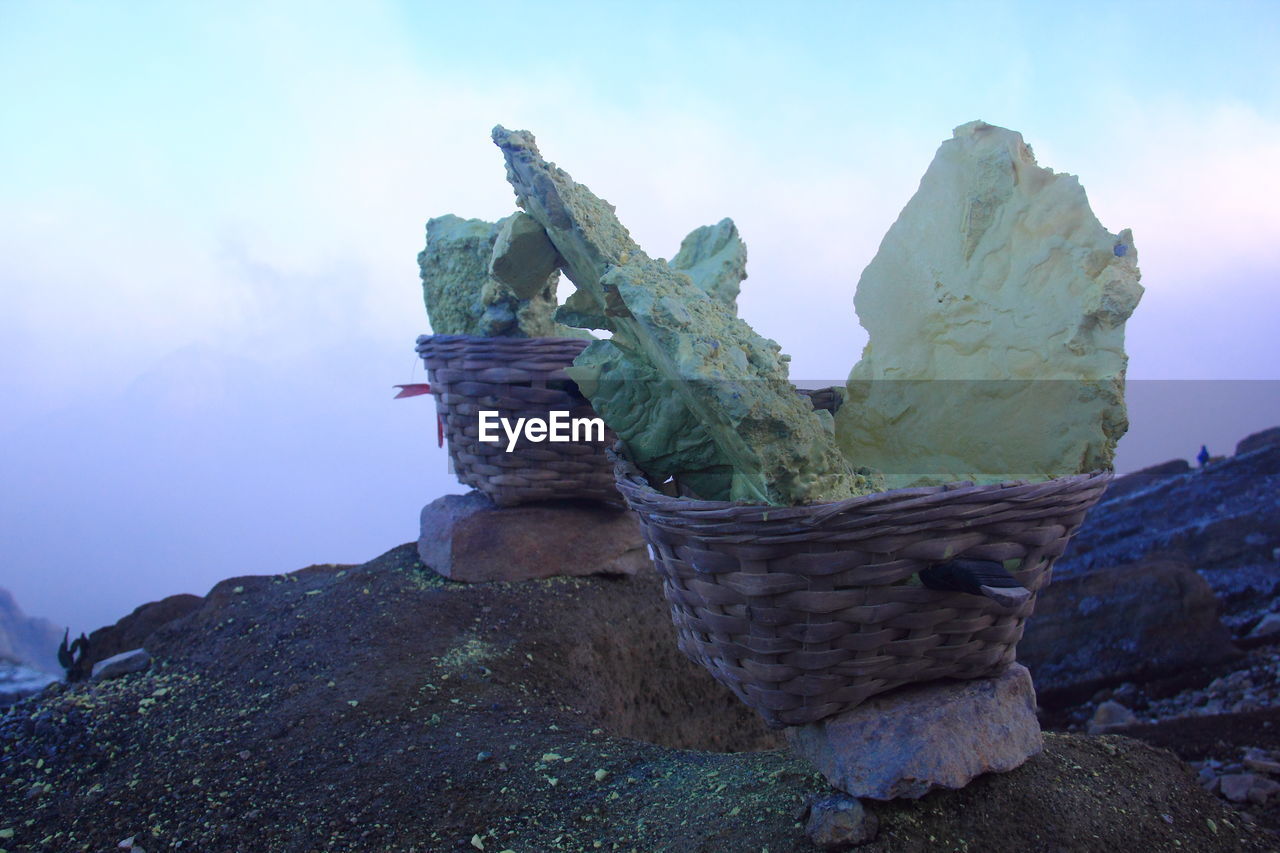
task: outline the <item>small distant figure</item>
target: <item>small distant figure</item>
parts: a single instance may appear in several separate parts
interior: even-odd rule
[[[1203,445],[1196,457],[1199,467],[1203,468],[1209,461],[1211,457],[1209,451],[1207,450],[1207,446]]]
[[[68,646],[69,629],[65,629],[64,637],[57,653],[59,663],[67,672],[67,682],[84,680],[88,675],[85,664],[90,640],[83,633]]]

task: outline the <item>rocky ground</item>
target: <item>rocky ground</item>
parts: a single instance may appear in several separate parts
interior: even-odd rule
[[[1035,672],[1048,726],[1071,732],[1116,732],[1173,750],[1195,768],[1205,789],[1240,808],[1249,820],[1280,830],[1280,431],[1279,427],[1245,438],[1232,454],[1198,469],[1175,461],[1119,479],[1092,513],[1055,570],[1054,583],[1042,596],[1019,651]]]
[[[1177,460],[1117,479],[1099,505],[1091,513],[1054,571],[1057,579],[1068,579],[1097,569],[1166,560],[1187,564],[1207,582],[1217,599],[1222,620],[1238,638],[1249,634],[1280,596],[1280,426],[1243,438],[1232,455],[1219,458],[1199,469]]]
[[[109,681],[53,687],[14,706],[0,720],[0,849],[41,851],[109,851],[128,839],[134,850],[264,851],[358,850],[431,851],[798,851],[815,849],[803,831],[809,803],[831,791],[740,704],[674,649],[666,606],[652,574],[467,585],[447,581],[421,564],[408,544],[362,566],[317,566],[287,575],[237,578],[221,583],[194,609],[158,628],[145,641],[155,658],[151,669]],[[1197,782],[1195,771],[1166,751],[1127,737],[1049,733],[1044,752],[1014,772],[983,777],[959,792],[936,792],[919,800],[867,805],[880,827],[868,850],[1272,850],[1277,838]]]
[[[1045,723],[1072,732],[1117,733],[1172,750],[1197,770],[1199,783],[1208,791],[1238,806],[1246,820],[1280,831],[1280,646],[1257,646],[1236,661],[1142,684],[1128,683],[1099,691],[1087,702],[1050,712]]]

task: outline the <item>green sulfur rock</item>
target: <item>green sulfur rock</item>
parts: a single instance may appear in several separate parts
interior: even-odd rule
[[[579,330],[567,328],[555,322],[556,290],[559,274],[553,265],[543,272],[541,283],[525,281],[520,295],[490,273],[495,243],[507,225],[522,214],[517,213],[496,223],[448,215],[431,219],[427,224],[427,245],[418,257],[427,312],[434,333],[523,338],[530,337],[585,336]]]
[[[678,254],[667,263],[672,269],[689,275],[693,283],[736,313],[736,303],[742,281],[746,279],[747,249],[732,219],[726,218],[715,225],[698,227],[683,239]]]
[[[835,446],[832,419],[796,394],[788,379],[787,361],[777,344],[756,334],[723,299],[724,264],[708,263],[710,288],[697,286],[692,275],[646,256],[618,220],[612,207],[541,157],[531,133],[496,128],[492,137],[503,153],[519,205],[543,226],[576,290],[557,314],[559,321],[613,332],[611,340],[591,343],[570,372],[596,409],[627,444],[637,463],[657,483],[675,474],[681,486],[701,497],[790,505],[843,499],[874,490],[874,484],[851,468]],[[694,238],[685,259],[714,257],[696,247],[704,241]],[[734,241],[705,241],[724,250]]]
[[[519,212],[502,220],[494,243],[489,264],[489,275],[508,286],[520,299],[531,299],[543,291],[549,281],[558,281],[559,257],[539,223],[525,213]]]

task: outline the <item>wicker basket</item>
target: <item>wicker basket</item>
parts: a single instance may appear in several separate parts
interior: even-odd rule
[[[416,349],[424,360],[457,477],[463,483],[484,493],[500,506],[555,499],[594,499],[616,503],[620,501],[606,449],[617,437],[606,428],[603,441],[553,442],[529,442],[522,437],[512,452],[507,452],[505,439],[498,443],[479,442],[478,411],[491,410],[508,419],[527,417],[546,418],[550,411],[568,411],[572,418],[597,416],[564,371],[589,341],[567,338],[493,338],[456,335],[420,336]]]
[[[966,483],[891,491],[840,502],[799,507],[773,507],[668,497],[654,490],[617,447],[612,454],[619,489],[637,515],[661,576],[681,649],[760,714],[771,727],[807,724],[852,708],[874,695],[911,682],[991,676],[1011,664],[1036,592],[1049,582],[1052,566],[1112,477],[1108,471],[1041,482],[976,486]],[[1012,611],[981,596],[937,591],[898,582],[931,565],[962,555],[974,559],[1022,561],[1012,573],[1034,595]]]

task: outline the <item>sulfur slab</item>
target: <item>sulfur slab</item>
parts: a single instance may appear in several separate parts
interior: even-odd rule
[[[884,471],[887,486],[898,487],[964,480],[986,483],[1014,479],[1039,480],[1112,466],[1116,440],[1126,431],[1124,325],[1143,293],[1131,233],[1109,233],[1093,214],[1077,177],[1040,167],[1019,133],[980,122],[963,125],[939,149],[915,193],[887,234],[857,285],[854,307],[870,338],[847,383],[848,398],[836,417],[839,447],[849,460]]]
[[[797,395],[788,380],[787,363],[777,344],[756,334],[733,310],[660,260],[650,259],[637,245],[608,204],[542,157],[531,134],[497,127],[492,136],[506,158],[508,178],[523,209],[543,226],[576,289],[556,316],[564,323],[612,331],[612,339],[589,344],[571,373],[596,410],[626,442],[641,468],[660,483],[667,474],[682,474],[701,497],[788,505],[841,499],[871,490],[867,480],[852,470],[836,448],[831,420]]]

